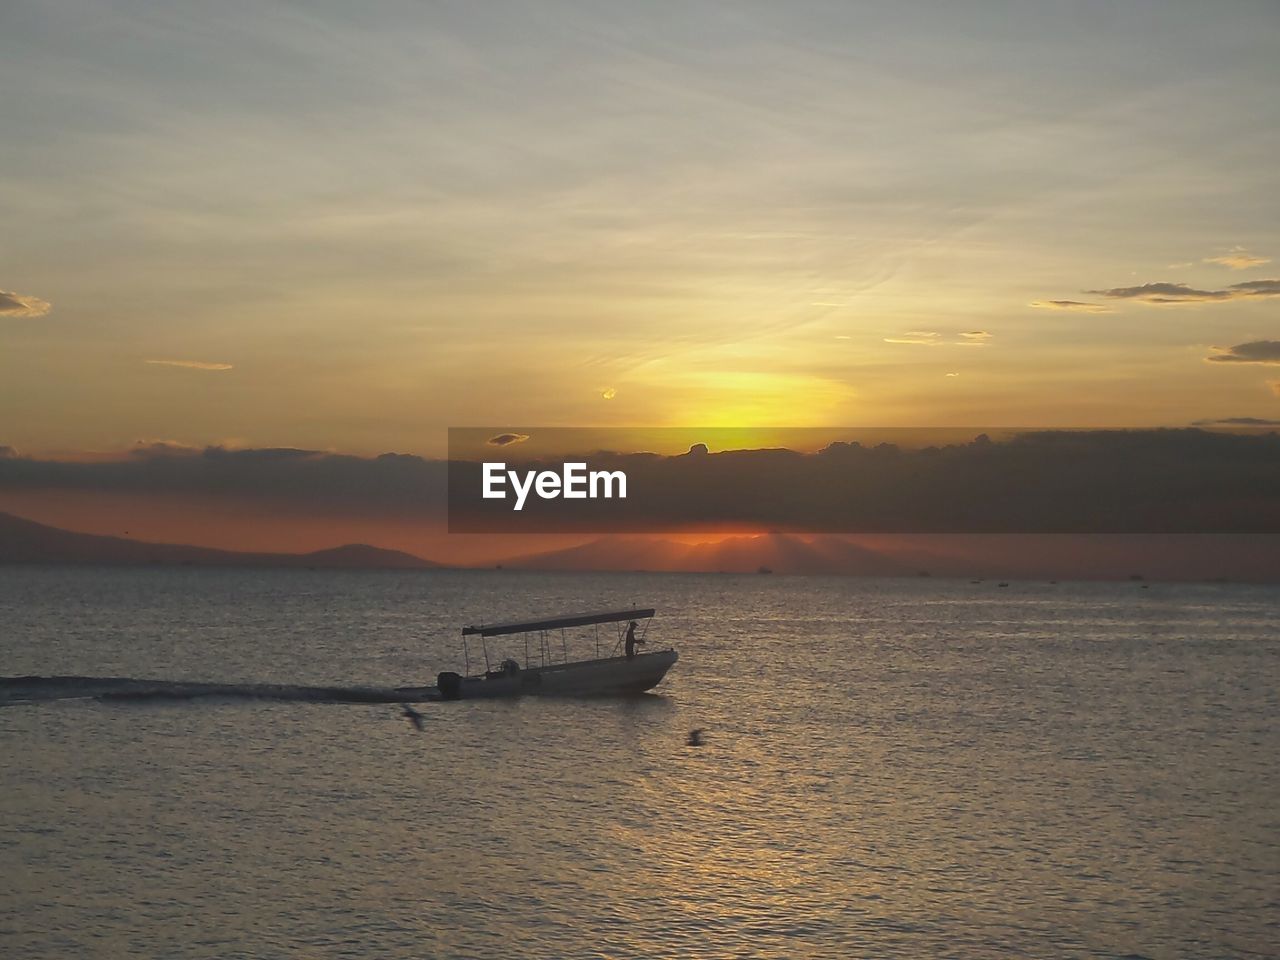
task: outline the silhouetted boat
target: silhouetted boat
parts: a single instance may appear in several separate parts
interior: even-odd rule
[[[438,698],[446,700],[530,695],[587,696],[636,694],[656,687],[679,656],[673,648],[629,656],[600,656],[599,630],[595,630],[596,658],[570,661],[565,632],[568,628],[648,620],[656,613],[653,609],[633,609],[619,611],[567,615],[531,621],[483,626],[469,626],[462,628],[466,674],[442,671],[437,678]],[[525,665],[512,658],[504,659],[495,670],[490,663],[488,637],[524,635]],[[485,662],[485,673],[470,674],[470,648],[466,638],[479,636]],[[561,635],[561,659],[556,662],[551,633],[558,630]],[[615,651],[622,642],[621,633],[612,647]]]

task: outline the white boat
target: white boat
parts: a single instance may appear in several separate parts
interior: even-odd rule
[[[567,615],[523,622],[463,627],[462,631],[467,673],[441,672],[436,680],[439,697],[444,700],[531,695],[588,696],[636,694],[656,687],[679,656],[673,648],[630,655],[614,655],[625,643],[622,628],[615,641],[610,641],[610,655],[601,656],[600,624],[647,624],[656,612],[652,609],[628,610]],[[488,640],[493,637],[523,635],[525,656],[523,664],[512,656],[502,661],[495,670],[491,664]],[[593,626],[597,656],[591,659],[569,660],[569,643],[566,630]],[[479,636],[486,666],[484,674],[470,675],[470,637]],[[555,631],[560,634],[560,660],[556,659]],[[644,644],[643,635],[635,641]]]

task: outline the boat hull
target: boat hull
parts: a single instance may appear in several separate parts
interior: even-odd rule
[[[455,696],[446,695],[444,699],[465,699],[526,696],[602,696],[636,694],[649,690],[658,685],[678,659],[675,649],[638,654],[634,658],[615,657],[523,669],[513,673],[457,678]]]

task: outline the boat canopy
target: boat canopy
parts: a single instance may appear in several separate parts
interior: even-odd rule
[[[575,614],[524,622],[500,624],[485,626],[465,626],[462,631],[463,636],[478,635],[485,637],[531,632],[588,625],[646,619],[654,617],[655,609],[631,609],[621,611]]]

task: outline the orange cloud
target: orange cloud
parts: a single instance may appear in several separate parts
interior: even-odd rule
[[[28,318],[43,317],[51,311],[51,304],[37,297],[19,294],[15,292],[0,290],[0,316]]]
[[[1205,258],[1203,262],[1221,265],[1234,270],[1242,270],[1271,262],[1270,258],[1254,256],[1246,252],[1245,248],[1238,245],[1226,253],[1217,257]]]
[[[1101,304],[1069,300],[1039,300],[1030,302],[1030,306],[1035,308],[1088,313],[1111,313],[1111,309]]]
[[[165,359],[147,359],[142,362],[148,364],[169,366],[210,371],[224,371],[233,369],[233,365],[226,363],[201,361],[195,360]]]

